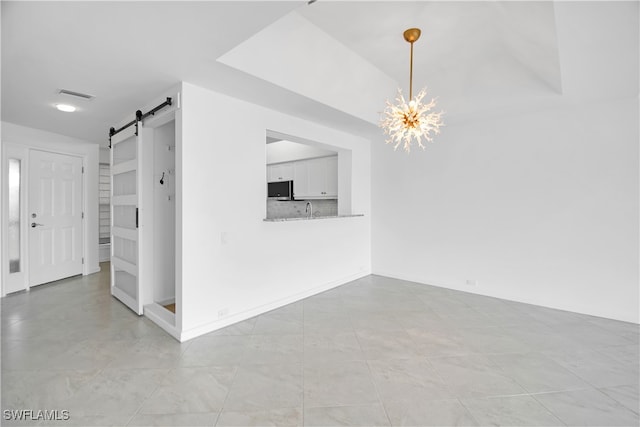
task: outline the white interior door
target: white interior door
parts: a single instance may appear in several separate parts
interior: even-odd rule
[[[29,210],[29,285],[33,286],[80,274],[82,274],[83,255],[82,170],[82,158],[36,150],[31,150],[29,160]]]
[[[111,234],[111,294],[117,298],[139,315],[143,315],[144,296],[143,277],[145,273],[143,266],[141,222],[143,208],[141,195],[143,186],[142,181],[143,174],[142,167],[142,138],[135,134],[136,126],[131,126],[112,137],[111,162],[111,217],[112,221]]]

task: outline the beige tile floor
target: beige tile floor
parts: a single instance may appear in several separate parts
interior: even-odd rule
[[[468,294],[377,276],[370,276],[182,344],[175,341],[146,319],[133,314],[109,294],[108,264],[102,266],[105,273],[68,279],[2,299],[2,409],[69,410],[70,420],[49,423],[3,421],[3,425],[151,426],[338,425],[392,426],[507,425],[630,426],[639,424],[639,329],[636,325]]]

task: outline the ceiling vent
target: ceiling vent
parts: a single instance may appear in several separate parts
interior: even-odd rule
[[[64,89],[58,89],[58,94],[66,95],[71,96],[78,98],[80,98],[86,100],[92,100],[96,96],[68,90]]]

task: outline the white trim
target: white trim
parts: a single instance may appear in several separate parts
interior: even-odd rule
[[[128,229],[123,227],[119,227],[113,226],[112,229],[112,237],[118,237],[123,238],[137,242],[138,238],[138,234],[136,229]]]
[[[137,161],[138,160],[134,159],[132,160],[124,161],[112,166],[110,174],[115,175],[132,171],[136,171],[137,169]]]
[[[124,291],[114,286],[111,287],[112,295],[115,297],[137,314],[142,316],[142,313],[138,313],[132,308],[137,306],[137,301]]]
[[[112,136],[111,139],[112,149],[118,144],[130,138],[136,134],[136,125],[134,124]]]
[[[176,314],[170,313],[155,300],[153,287],[147,290],[148,300],[144,302],[144,315],[172,336],[179,340],[182,321],[181,311],[182,291],[181,260],[181,204],[181,182],[182,166],[179,157],[181,153],[182,133],[180,106],[180,91],[173,95],[169,94],[174,101],[172,105],[145,119],[139,130],[152,138],[151,144],[155,143],[152,134],[153,130],[170,122],[175,121],[175,139],[173,149],[176,155],[174,172],[175,182],[175,210],[175,239],[176,243],[175,250],[175,275],[174,280],[175,286],[174,297],[171,302],[175,303],[176,309]],[[153,199],[149,200],[151,216],[146,216],[147,226],[153,228],[154,213],[153,208]],[[150,193],[145,194],[153,197],[153,190],[149,189]],[[153,171],[153,165],[148,164],[149,171]],[[152,236],[147,235],[147,240],[151,240]],[[148,245],[153,242],[144,242]],[[145,246],[140,244],[139,248]]]
[[[27,181],[29,148],[19,144],[7,143],[3,143],[1,156],[2,166],[0,170],[4,171],[0,180],[2,186],[1,215],[1,228],[3,237],[8,235],[8,197],[9,193],[8,188],[8,180],[5,175],[8,170],[8,163],[9,159],[18,159],[21,161],[20,170],[20,181],[21,191],[20,208],[22,217],[20,235],[20,254],[21,264],[20,273],[9,274],[9,260],[8,239],[2,239],[1,254],[1,277],[0,296],[4,297],[9,293],[16,292],[29,289],[28,262],[28,248],[27,244],[28,228],[28,215],[27,211],[28,205]]]
[[[175,326],[176,315],[172,313],[157,303],[144,305],[144,316],[148,318],[157,325],[168,333],[173,337],[179,340],[180,333]]]
[[[137,206],[137,200],[136,195],[124,195],[120,196],[112,196],[112,200],[111,204],[121,206],[119,205],[124,205]]]
[[[138,268],[136,265],[116,256],[111,256],[111,264],[115,267],[132,275],[138,277]]]

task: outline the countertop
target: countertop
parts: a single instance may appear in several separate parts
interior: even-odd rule
[[[337,218],[360,217],[365,215],[363,214],[350,214],[348,215],[340,215],[328,216],[310,217],[312,218],[307,217],[303,217],[281,218],[266,218],[262,221],[271,222],[297,221],[304,220],[314,220],[333,219]]]

